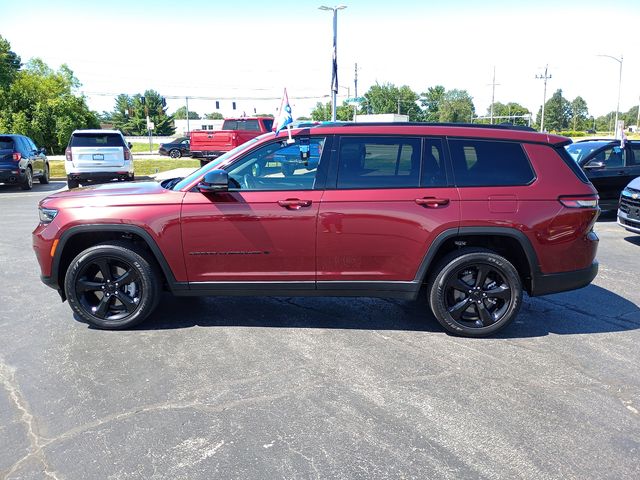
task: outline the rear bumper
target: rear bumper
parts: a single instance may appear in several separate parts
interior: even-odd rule
[[[549,274],[536,274],[532,280],[532,290],[529,296],[537,296],[578,289],[589,285],[596,276],[598,272],[598,262],[594,261],[588,268],[573,271]]]
[[[0,183],[10,184],[17,183],[21,183],[24,181],[25,177],[24,171],[17,167],[10,169],[0,169]]]
[[[107,181],[116,179],[121,180],[126,180],[134,178],[134,172],[126,172],[122,171],[120,172],[81,172],[71,173],[67,174],[67,179],[73,180],[84,181]]]
[[[192,149],[191,153],[191,157],[194,158],[201,158],[211,160],[213,160],[217,158],[227,152],[217,151],[193,151]]]

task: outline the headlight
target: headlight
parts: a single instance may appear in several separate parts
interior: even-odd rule
[[[58,210],[39,207],[39,214],[40,222],[43,223],[51,223],[58,213]]]

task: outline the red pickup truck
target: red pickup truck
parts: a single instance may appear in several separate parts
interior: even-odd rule
[[[191,154],[193,158],[199,158],[201,166],[251,139],[272,130],[274,119],[270,117],[242,117],[240,118],[229,118],[224,120],[222,130],[217,131],[197,130],[191,132],[190,137],[190,142]]]

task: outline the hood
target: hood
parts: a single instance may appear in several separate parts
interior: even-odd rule
[[[633,180],[627,185],[627,188],[629,188],[640,191],[640,177],[638,177]]]
[[[71,190],[59,191],[47,197],[41,201],[41,205],[46,206],[60,208],[89,207],[98,206],[137,206],[176,203],[180,203],[185,193],[165,189],[158,183],[154,181],[144,182],[118,182],[95,185]]]

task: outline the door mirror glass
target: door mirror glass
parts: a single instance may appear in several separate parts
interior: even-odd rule
[[[214,169],[206,173],[201,182],[197,185],[197,189],[202,193],[209,193],[224,192],[228,191],[228,175],[226,171]]]

